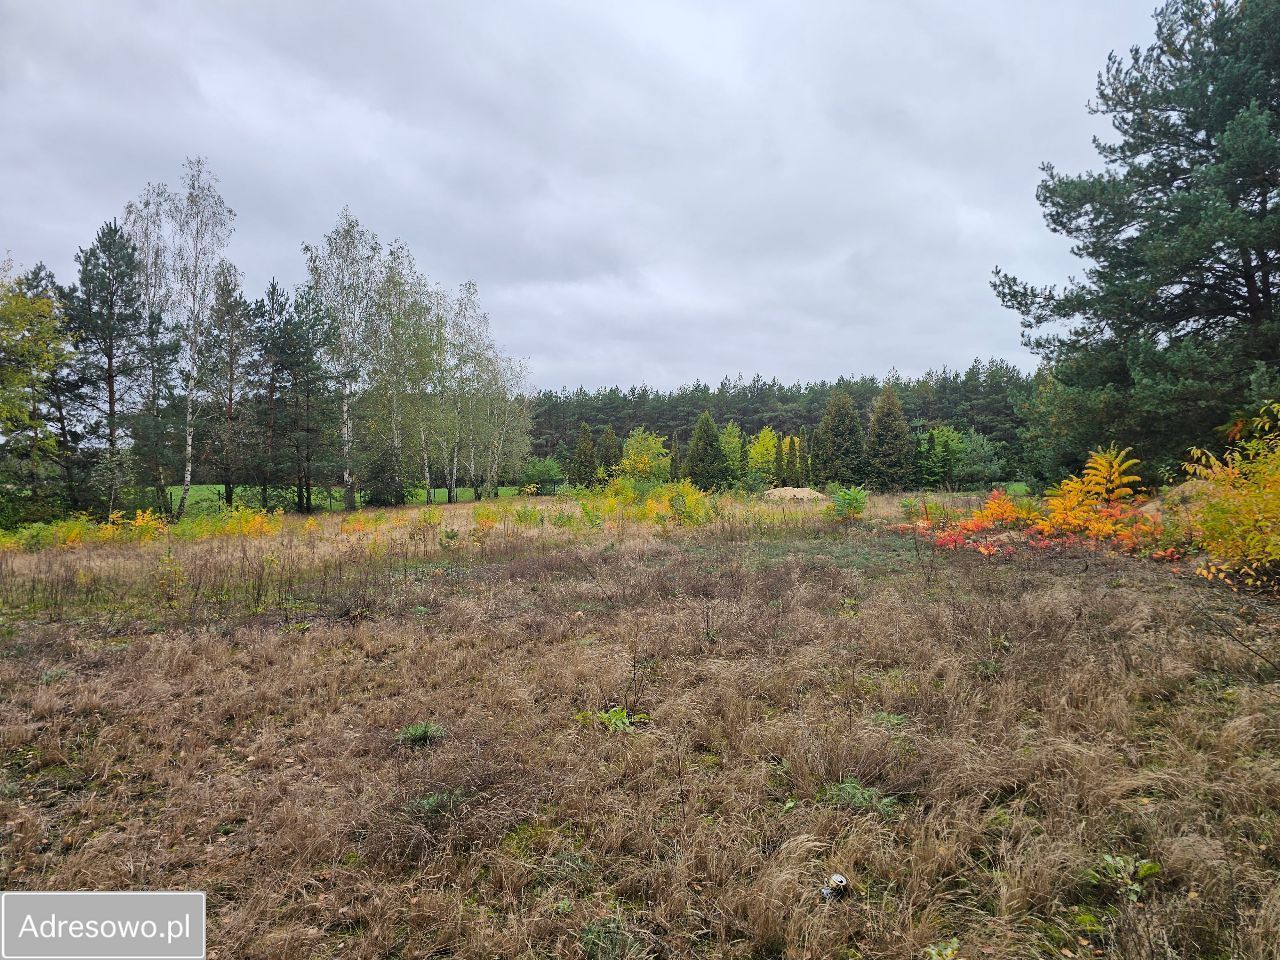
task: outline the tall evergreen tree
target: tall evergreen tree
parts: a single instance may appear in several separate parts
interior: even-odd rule
[[[577,440],[575,445],[573,457],[569,465],[569,479],[571,483],[582,485],[589,485],[595,482],[598,463],[595,444],[590,426],[585,422],[581,422]]]
[[[798,451],[799,437],[786,437],[785,442],[785,455],[784,470],[787,486],[801,486]]]
[[[1068,237],[1085,263],[1081,276],[1060,287],[1030,285],[996,269],[993,285],[1000,301],[1022,315],[1029,342],[1051,365],[1052,393],[1070,413],[1075,443],[1136,445],[1147,462],[1180,462],[1187,447],[1214,443],[1216,428],[1280,390],[1280,60],[1280,4],[1274,0],[1181,0],[1164,4],[1155,14],[1155,43],[1126,57],[1112,53],[1100,78],[1091,111],[1109,118],[1117,134],[1112,142],[1095,141],[1104,169],[1076,175],[1061,174],[1047,164],[1037,194],[1050,230]],[[1058,412],[1035,428],[1055,432],[1063,421]],[[1047,450],[1044,458],[1064,460],[1060,450]],[[1089,447],[1071,451],[1078,459]]]
[[[314,490],[318,480],[332,465],[332,441],[338,430],[338,404],[334,385],[321,359],[329,347],[326,341],[332,328],[323,322],[322,307],[308,287],[302,287],[282,313],[269,309],[265,312],[262,348],[264,358],[273,368],[271,375],[277,394],[272,426],[278,458],[268,484],[277,483],[292,490],[294,507],[300,512],[309,513],[315,510]],[[260,401],[258,408],[260,432],[266,411]]]
[[[874,489],[882,491],[900,490],[913,485],[916,469],[915,459],[916,444],[892,384],[886,383],[873,408],[866,446],[867,480]]]
[[[850,484],[864,482],[866,475],[864,437],[862,419],[848,393],[838,390],[833,392],[828,400],[822,418],[814,432],[810,454],[812,481],[815,485],[824,486],[830,483]]]
[[[598,465],[607,475],[611,475],[622,456],[622,445],[611,423],[606,425],[600,439],[597,449]]]
[[[252,448],[246,456],[246,478],[258,488],[260,505],[265,509],[271,505],[272,490],[285,486],[280,436],[285,369],[280,351],[280,335],[289,315],[290,299],[288,292],[273,278],[254,312],[255,327],[253,336],[258,357],[257,369],[252,372],[251,383],[254,394],[252,401]]]
[[[785,453],[786,437],[784,433],[779,433],[774,448],[773,475],[777,486],[785,486],[788,482],[785,465]]]
[[[101,444],[94,473],[95,485],[101,488],[107,513],[116,508],[132,474],[129,440],[125,428],[137,387],[144,326],[140,305],[141,292],[136,247],[114,219],[101,226],[91,247],[80,250],[75,259],[79,268],[78,284],[66,291],[65,300],[70,335],[76,347],[85,408],[85,420],[91,441]]]
[[[239,481],[247,455],[242,434],[248,424],[248,399],[252,370],[256,367],[255,310],[242,294],[238,270],[223,260],[215,279],[207,336],[207,385],[214,428],[209,438],[210,456],[216,475],[222,486],[222,498],[227,506],[233,505],[235,484]]]
[[[697,420],[690,440],[685,452],[684,473],[699,489],[708,490],[723,486],[730,481],[729,465],[720,441],[720,434],[709,411],[704,411]]]

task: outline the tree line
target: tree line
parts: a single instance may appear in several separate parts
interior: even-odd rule
[[[312,511],[340,485],[342,505],[405,503],[417,490],[444,487],[451,502],[463,486],[484,497],[516,473],[529,448],[531,398],[524,365],[499,352],[473,282],[452,293],[428,282],[402,241],[384,244],[345,208],[333,229],[317,242],[302,244],[307,279],[291,291],[274,279],[258,298],[245,294],[240,270],[224,256],[236,220],[204,159],[187,160],[178,188],[152,183],[75,255],[76,278],[64,286],[42,264],[16,277],[6,265],[0,292],[0,521],[9,526],[79,511],[103,515],[122,509],[152,508],[179,520],[189,509],[194,484],[217,484],[221,500]]]
[[[700,413],[685,443],[676,435],[664,435],[635,426],[621,443],[612,423],[597,431],[585,422],[580,423],[573,447],[556,457],[534,457],[526,469],[525,480],[539,486],[564,480],[583,486],[597,485],[619,475],[653,482],[687,478],[703,490],[736,488],[750,493],[777,486],[863,486],[884,492],[922,486],[977,487],[999,481],[1008,471],[993,442],[970,428],[965,434],[948,426],[913,431],[893,383],[885,383],[875,397],[866,423],[849,393],[838,387],[829,394],[822,414],[812,431],[803,426],[796,435],[765,425],[754,433],[746,433],[735,419],[718,425],[709,408]]]
[[[639,426],[663,436],[678,458],[681,446],[691,444],[702,412],[731,432],[727,441],[731,465],[751,462],[765,484],[788,478],[803,486],[798,470],[786,471],[789,456],[802,463],[837,397],[842,430],[851,434],[845,445],[856,446],[886,419],[876,409],[887,406],[894,410],[895,442],[902,451],[911,446],[911,464],[883,473],[856,468],[843,477],[824,477],[822,481],[862,482],[874,475],[877,484],[909,485],[913,478],[934,485],[975,483],[1034,475],[1035,449],[1023,443],[1026,404],[1036,389],[1037,379],[1004,360],[975,361],[963,372],[945,369],[909,379],[893,373],[882,379],[870,376],[789,385],[757,376],[749,381],[724,379],[715,389],[699,382],[667,392],[646,387],[541,391],[534,398],[532,448],[538,456],[555,458],[573,478],[581,481],[583,430],[598,436],[624,437]],[[739,435],[752,456],[744,460],[732,453]],[[898,424],[903,425],[908,439],[898,438]],[[982,468],[965,469],[971,461]]]

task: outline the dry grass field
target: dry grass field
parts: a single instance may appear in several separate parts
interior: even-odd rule
[[[809,506],[778,508],[774,523],[730,517],[694,530],[472,527],[470,507],[447,508],[444,523],[460,533],[445,549],[412,509],[386,517],[378,531],[338,533],[339,516],[268,539],[112,546],[0,556],[0,822],[0,884],[6,889],[196,889],[208,891],[210,958],[430,957],[1269,958],[1280,957],[1280,624],[1275,606],[1234,596],[1160,564],[1075,549],[996,558],[942,550],[874,522],[836,528]],[[850,881],[844,897],[823,898],[826,877],[838,870]]]

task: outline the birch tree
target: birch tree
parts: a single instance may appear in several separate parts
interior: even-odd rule
[[[157,501],[168,509],[167,489],[169,478],[166,473],[165,412],[174,387],[173,376],[178,349],[171,313],[173,294],[173,258],[172,211],[177,199],[164,183],[149,183],[136,201],[126,204],[123,221],[125,229],[136,249],[143,331],[140,353],[139,398],[138,416],[134,427],[135,455],[154,487]]]
[[[181,189],[170,206],[174,296],[179,328],[178,378],[184,401],[184,440],[182,493],[175,515],[180,520],[187,508],[192,480],[195,431],[199,390],[208,365],[210,312],[222,252],[232,236],[235,213],[224,201],[217,188],[217,179],[210,171],[205,158],[197,157],[186,160]]]
[[[348,511],[356,508],[356,483],[353,417],[353,404],[365,381],[366,363],[365,348],[374,319],[381,247],[376,237],[359,223],[348,208],[344,207],[333,230],[317,245],[302,244],[306,256],[310,287],[324,312],[325,322],[333,328],[323,360],[327,371],[337,386],[339,397],[340,454],[343,472],[344,506]]]
[[[440,341],[434,292],[405,245],[398,241],[389,245],[382,260],[366,347],[368,370],[364,410],[369,428],[363,432],[372,446],[370,465],[376,464],[377,477],[368,476],[368,486],[378,486],[378,503],[404,503],[410,486],[409,471],[416,426],[422,411],[415,402],[413,383],[437,364]]]
[[[500,480],[504,473],[512,473],[528,454],[530,447],[531,414],[532,406],[526,366],[523,362],[494,353],[486,363],[486,374],[480,381],[484,420],[475,426],[483,428],[483,473],[476,496],[497,496]]]
[[[426,413],[424,425],[437,454],[448,503],[457,502],[460,474],[474,474],[464,459],[463,444],[475,422],[475,402],[481,377],[481,360],[493,349],[488,334],[488,318],[479,310],[477,286],[472,282],[462,285],[456,300],[446,302],[443,317],[441,358],[424,383]]]

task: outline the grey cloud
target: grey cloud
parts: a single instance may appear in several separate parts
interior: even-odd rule
[[[1002,355],[1028,365],[1015,318],[1000,311],[986,285],[993,264],[1051,281],[1074,268],[1065,244],[1044,230],[1033,195],[1042,159],[1072,170],[1094,164],[1088,138],[1102,127],[1082,109],[1108,51],[1148,39],[1148,2],[844,3],[472,3],[34,3],[0,0],[0,104],[8,134],[0,144],[0,243],[22,264],[42,260],[69,279],[73,254],[149,180],[176,178],[184,155],[207,155],[239,217],[231,253],[252,288],[302,279],[301,241],[319,238],[344,202],[384,238],[403,237],[434,280],[449,286],[474,278],[502,343],[527,358],[539,385],[680,382],[759,372],[789,380],[966,364],[974,356]]]

